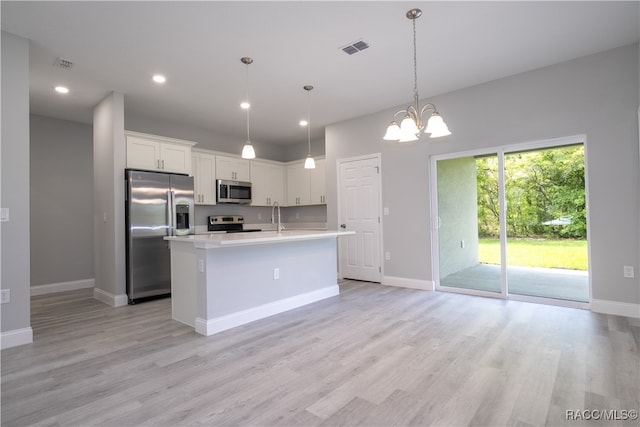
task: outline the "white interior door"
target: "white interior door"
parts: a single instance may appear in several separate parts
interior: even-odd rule
[[[376,282],[381,282],[381,258],[380,254],[381,242],[380,203],[380,158],[376,157],[340,160],[338,181],[339,191],[339,223],[341,228],[350,231],[356,231],[355,235],[345,236],[339,239],[340,245],[340,264],[342,277],[352,279]]]

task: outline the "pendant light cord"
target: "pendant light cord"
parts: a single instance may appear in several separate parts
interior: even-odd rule
[[[417,107],[419,99],[418,89],[417,76],[417,60],[416,37],[416,18],[412,18],[413,30],[413,50],[414,72],[414,99]]]
[[[308,147],[308,154],[310,157],[310,129],[311,125],[310,116],[310,108],[311,104],[310,99],[310,90],[307,91],[308,95],[308,104],[307,119]]]
[[[249,64],[246,64],[246,101],[249,106],[246,110],[246,119],[247,125],[246,123],[247,131],[247,141],[250,142],[250,111],[251,107],[249,97]]]

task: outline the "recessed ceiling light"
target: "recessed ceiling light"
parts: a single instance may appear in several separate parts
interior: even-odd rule
[[[166,80],[165,76],[158,74],[157,74],[152,77],[152,78],[154,82],[161,84],[166,82]]]
[[[308,125],[308,124],[307,120],[300,120],[299,124],[301,125],[299,126],[303,126],[303,127]]]
[[[250,103],[245,101],[241,103],[240,106],[242,109],[246,109],[245,110],[250,108]]]
[[[56,92],[61,94],[65,94],[69,93],[69,89],[67,87],[61,86],[56,86],[55,89]]]

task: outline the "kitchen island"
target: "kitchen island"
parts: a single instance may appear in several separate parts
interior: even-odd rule
[[[171,243],[171,269],[172,317],[176,320],[191,326],[200,334],[208,336],[240,325],[340,294],[337,282],[337,237],[356,233],[344,231],[285,230],[279,233],[275,231],[179,236],[164,237]]]

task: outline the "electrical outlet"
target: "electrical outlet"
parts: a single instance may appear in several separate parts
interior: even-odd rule
[[[4,290],[0,290],[0,303],[2,304],[9,303],[10,301],[10,289],[2,289]]]
[[[390,252],[385,252],[385,260],[387,260],[387,261],[391,259],[391,255]]]
[[[200,273],[204,273],[204,261],[203,259],[199,259],[198,262],[198,268]]]
[[[279,272],[279,268],[274,268],[273,271],[273,279],[275,280],[279,279],[280,275]]]
[[[634,278],[634,270],[633,266],[624,266],[623,269],[623,274],[624,278]]]

